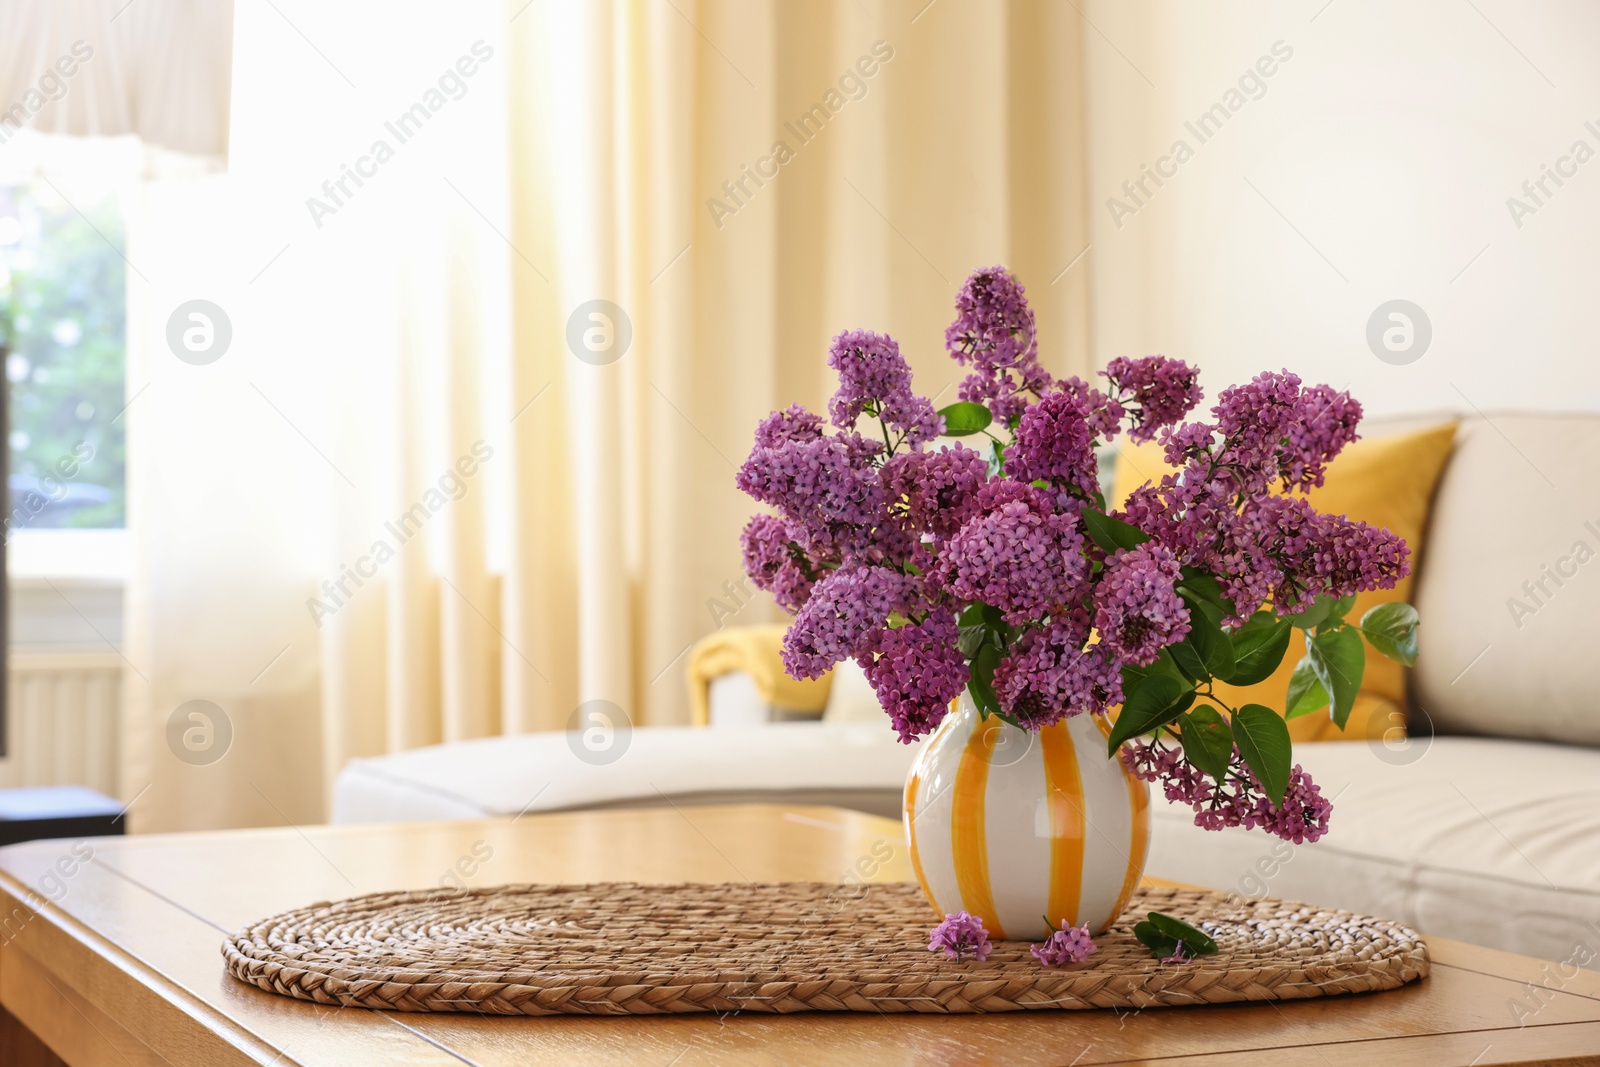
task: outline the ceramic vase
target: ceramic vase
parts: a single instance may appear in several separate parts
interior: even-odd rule
[[[1101,932],[1117,918],[1140,880],[1146,859],[1150,827],[1148,787],[1107,754],[1107,722],[1100,716],[1081,714],[1033,733],[991,716],[983,719],[966,693],[924,746],[909,775],[904,796],[904,818],[915,874],[939,918],[961,910],[981,918],[991,938],[1041,940],[1064,923]]]

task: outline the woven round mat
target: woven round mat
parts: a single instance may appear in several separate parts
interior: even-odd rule
[[[404,1011],[448,1011],[514,1015],[838,1011],[967,1013],[1039,1009],[1164,1006],[1301,998],[1390,989],[1427,975],[1430,963],[1420,936],[1398,923],[1276,900],[1244,901],[1211,891],[1154,889],[1140,891],[1116,926],[1096,939],[1099,950],[1083,964],[1044,969],[1031,955],[1027,941],[996,942],[988,960],[955,962],[925,949],[935,917],[918,888],[910,884],[852,886],[818,883],[644,885],[611,883],[575,886],[511,885],[486,889],[376,894],[290,912],[242,929],[222,945],[227,968],[235,977],[267,991],[326,1004]],[[1131,926],[1155,909],[1199,925],[1219,943],[1219,954],[1191,962],[1163,964],[1131,936]]]

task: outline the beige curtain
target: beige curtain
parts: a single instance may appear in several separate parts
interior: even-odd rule
[[[829,388],[824,356],[832,333],[855,326],[891,331],[909,351],[922,388],[953,401],[957,372],[941,350],[955,289],[971,268],[1002,260],[1022,273],[1037,304],[1050,365],[1060,372],[1087,367],[1086,267],[1084,222],[1079,17],[1065,4],[959,2],[865,5],[621,2],[514,24],[512,123],[516,242],[544,272],[513,262],[520,397],[549,385],[559,395],[540,417],[519,423],[516,457],[539,457],[517,480],[519,541],[505,582],[508,634],[537,664],[576,665],[535,675],[521,662],[506,663],[507,727],[559,727],[579,701],[604,696],[644,723],[686,721],[681,657],[692,641],[720,623],[758,620],[767,609],[741,589],[736,533],[752,509],[731,484],[755,421],[776,405],[822,405]],[[596,296],[621,304],[634,323],[633,345],[617,363],[595,368],[574,358],[561,341],[566,310]]]
[[[716,627],[763,620],[773,610],[742,583],[736,535],[752,507],[732,486],[756,420],[776,406],[826,402],[828,338],[845,327],[881,329],[901,339],[924,390],[950,402],[959,373],[941,351],[955,290],[971,268],[1005,261],[1029,285],[1051,370],[1082,373],[1090,365],[1079,17],[1070,5],[942,0],[884,4],[637,0],[571,5],[513,3],[410,29],[420,51],[483,37],[495,51],[464,101],[481,101],[441,139],[385,166],[407,174],[331,217],[255,285],[240,283],[242,306],[260,309],[249,336],[308,375],[275,395],[274,450],[303,473],[290,549],[211,559],[178,605],[164,588],[191,537],[227,538],[241,522],[162,532],[140,563],[146,610],[129,614],[149,676],[129,721],[147,756],[126,768],[125,792],[155,781],[136,828],[310,821],[321,817],[325,782],[348,758],[466,737],[566,726],[581,701],[607,699],[638,725],[688,721],[682,659],[692,641]],[[226,633],[272,628],[279,610],[302,616],[261,646],[290,649],[254,683],[243,685],[247,655],[221,670],[215,653],[241,641],[210,639],[211,661],[190,655],[182,638],[230,588],[251,588],[255,602],[229,604]],[[277,161],[253,184],[248,170],[292,146],[323,143],[326,106],[298,113],[299,128],[263,138],[229,178],[250,187],[256,215],[286,186],[300,199],[340,162],[323,157],[286,180]],[[204,767],[171,756],[165,734],[171,713],[212,679],[236,734],[227,756]],[[252,143],[252,122],[279,123],[286,105],[251,110],[253,67],[242,46],[237,58],[235,144]],[[390,101],[350,120],[353,142],[427,83],[427,63],[397,77]],[[489,451],[457,498],[428,509],[428,492],[481,441]],[[429,516],[383,563],[361,564],[395,520],[420,503]],[[303,603],[348,568],[369,572],[320,620]],[[260,42],[270,19],[241,2],[238,40]],[[341,53],[331,13],[317,27],[334,62]],[[163,406],[142,404],[147,445]],[[480,104],[495,78],[501,111]]]

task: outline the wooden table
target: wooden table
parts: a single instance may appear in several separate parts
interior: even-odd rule
[[[1163,1064],[1425,1065],[1600,1062],[1600,974],[1584,971],[1565,979],[1530,959],[1431,938],[1432,977],[1395,992],[1294,1002],[1198,1008],[947,1016],[832,1014],[714,1016],[492,1018],[329,1009],[260,992],[225,976],[218,947],[224,933],[255,919],[310,902],[381,890],[428,887],[450,878],[471,886],[522,881],[843,879],[852,871],[871,880],[905,880],[910,872],[899,823],[835,809],[735,806],[543,815],[505,821],[241,831],[90,840],[29,843],[0,849],[0,1005],[72,1065],[354,1065],[700,1064],[979,1063],[1090,1065],[1154,1060]],[[23,897],[44,884],[59,901],[32,914]],[[1512,1004],[1544,1004],[1519,1029]],[[1524,982],[1553,987],[1530,1002]],[[26,1062],[18,1044],[0,1063]]]

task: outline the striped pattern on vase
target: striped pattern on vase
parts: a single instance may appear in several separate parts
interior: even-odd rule
[[[905,794],[905,824],[914,871],[939,916],[963,910],[982,919],[992,938],[1040,940],[1049,935],[1045,923],[1085,925],[1098,934],[1118,917],[1141,877],[1149,844],[1149,788],[1106,754],[1107,725],[1102,717],[1082,714],[1032,734],[992,716],[983,720],[967,694],[928,740],[909,774]]]

